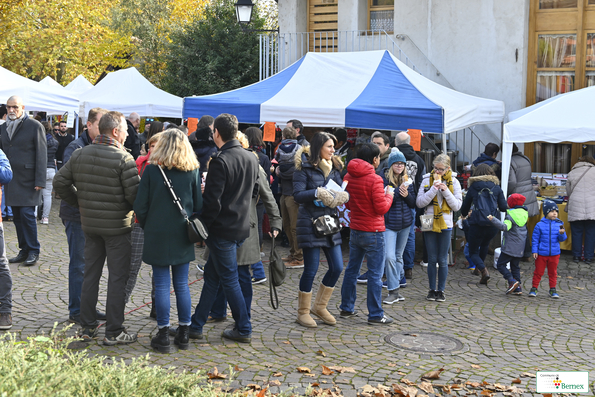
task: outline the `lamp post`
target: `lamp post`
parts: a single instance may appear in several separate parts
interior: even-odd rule
[[[235,3],[237,21],[241,24],[249,24],[252,18],[252,13],[254,5],[251,0],[238,0],[236,4]]]
[[[251,22],[254,5],[251,0],[237,0],[236,5],[235,3],[237,21],[242,27],[245,31],[254,32],[279,32],[279,29],[269,30],[264,30],[248,29],[243,27]],[[279,0],[275,0],[276,2]]]

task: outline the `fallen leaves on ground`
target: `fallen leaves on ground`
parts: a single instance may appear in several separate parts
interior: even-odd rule
[[[396,367],[397,364],[395,363],[388,363],[387,366],[392,367]]]
[[[284,375],[280,372],[276,372],[271,376],[276,377],[280,377]]]
[[[535,378],[536,376],[535,374],[527,372],[525,372],[521,374],[520,377],[526,377]]]
[[[281,343],[285,344],[291,344],[291,342],[289,341],[285,341]]]
[[[335,372],[328,367],[324,365],[320,365],[322,366],[322,374],[325,375],[330,375],[334,373]]]
[[[257,397],[264,397],[266,392],[268,389],[269,388],[265,388],[263,389],[257,393]]]
[[[523,382],[519,379],[521,378],[517,378],[511,381],[513,382],[511,383],[516,384],[520,384]]]
[[[234,371],[240,372],[244,370],[244,369],[240,367],[237,365],[234,366]]]
[[[305,367],[297,367],[297,371],[301,373],[311,373],[311,370],[309,368]]]
[[[421,378],[430,379],[438,379],[440,378],[440,374],[443,370],[444,372],[444,368],[440,368],[440,369],[428,372],[421,377]]]
[[[218,367],[214,367],[213,372],[207,373],[208,378],[211,379],[226,379],[228,375],[220,373],[219,372],[217,368]]]
[[[269,386],[281,386],[281,382],[278,380],[268,381]]]
[[[352,367],[333,366],[328,367],[328,368],[335,371],[339,373],[343,373],[347,372],[352,373],[356,373],[355,369]]]
[[[326,357],[327,356],[325,352],[321,350],[319,350],[315,353],[323,357]]]
[[[245,387],[251,388],[253,390],[260,390],[261,388],[261,386],[257,384],[249,384]]]
[[[410,386],[411,385],[415,385],[415,383],[405,378],[403,378],[402,380],[401,378],[401,383],[404,383]]]
[[[471,367],[475,369],[480,369],[481,367],[480,365],[472,364]]]
[[[422,381],[420,385],[418,386],[419,388],[427,393],[432,394],[434,394],[434,390],[433,385],[429,382]]]

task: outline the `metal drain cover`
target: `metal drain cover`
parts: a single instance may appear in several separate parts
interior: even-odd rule
[[[463,348],[463,344],[461,342],[454,338],[438,334],[425,332],[407,332],[403,333],[396,333],[387,335],[384,339],[388,343],[399,348],[411,351],[426,353],[447,353],[459,350]]]

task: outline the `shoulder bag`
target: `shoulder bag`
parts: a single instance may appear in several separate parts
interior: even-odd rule
[[[281,286],[284,282],[286,275],[286,267],[281,258],[281,255],[277,251],[275,247],[275,238],[273,237],[272,239],[270,256],[269,259],[269,282],[270,294],[271,306],[276,310],[279,306],[279,302],[276,287]]]
[[[176,204],[181,214],[184,218],[187,224],[187,229],[188,237],[191,243],[195,243],[203,241],[208,238],[208,233],[207,229],[199,218],[195,217],[189,218],[186,211],[182,206],[179,198],[176,194],[171,183],[171,180],[168,179],[163,170],[161,166],[158,167],[164,179],[164,183],[168,189],[173,199],[174,204]]]

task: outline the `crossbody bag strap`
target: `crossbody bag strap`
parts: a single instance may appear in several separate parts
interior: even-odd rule
[[[273,272],[271,262],[269,257],[269,284],[270,300],[272,308],[276,310],[279,306],[279,301],[277,291],[275,286],[273,282]],[[272,238],[271,248],[271,252],[273,252],[275,248],[275,237]]]
[[[165,186],[166,186],[169,191],[174,203],[178,208],[178,209],[186,221],[188,221],[188,217],[187,213],[183,207],[182,208],[181,202],[179,198],[176,194],[171,183],[171,180],[165,175],[164,171],[161,166],[157,165],[163,177]]]

